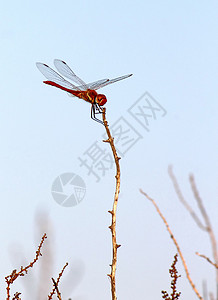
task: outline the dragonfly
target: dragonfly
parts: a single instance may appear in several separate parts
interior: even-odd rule
[[[130,74],[126,75],[112,79],[104,79],[100,80],[90,83],[86,84],[83,80],[78,77],[67,64],[67,63],[59,59],[55,59],[54,64],[58,72],[55,71],[47,65],[43,63],[37,62],[36,65],[39,70],[48,80],[42,82],[46,84],[50,85],[65,91],[71,96],[74,96],[84,100],[91,104],[91,119],[100,123],[103,124],[103,122],[97,118],[96,114],[102,114],[103,111],[102,106],[104,106],[107,101],[107,97],[103,94],[99,94],[95,91],[108,85],[127,78],[134,74]],[[72,83],[64,78],[70,79],[74,83]]]

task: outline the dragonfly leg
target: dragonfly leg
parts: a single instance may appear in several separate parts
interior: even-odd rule
[[[92,119],[97,122],[103,124],[104,124],[102,121],[97,118],[96,119],[96,114],[102,114],[102,110],[100,106],[94,103],[93,105],[92,103],[91,110],[91,119]]]

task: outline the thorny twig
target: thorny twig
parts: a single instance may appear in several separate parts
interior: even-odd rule
[[[37,261],[41,255],[42,255],[40,251],[44,242],[44,241],[47,237],[46,234],[44,234],[39,245],[37,250],[36,253],[35,259],[31,262],[25,267],[24,269],[22,265],[21,268],[19,272],[18,273],[16,269],[14,270],[13,270],[11,274],[5,277],[5,278],[7,285],[6,289],[7,291],[7,298],[5,299],[9,300],[10,298],[10,286],[19,276],[23,276],[26,274],[27,274],[29,268],[33,267],[33,266]],[[19,297],[20,293],[15,293],[14,297],[14,299],[20,299],[15,297]]]
[[[54,286],[49,296],[48,295],[48,300],[51,300],[56,290],[58,298],[60,300],[61,300],[61,295],[59,291],[58,286],[60,279],[62,276],[65,269],[68,265],[68,263],[66,263],[59,274],[57,280],[55,281],[52,277],[52,279]]]
[[[110,131],[108,127],[108,122],[107,124],[105,113],[106,115],[106,110],[104,107],[103,112],[103,121],[106,131],[108,138],[107,140],[104,140],[104,142],[108,142],[110,144],[113,154],[116,166],[116,177],[115,175],[116,181],[116,187],[113,206],[113,210],[108,212],[112,215],[112,222],[110,226],[109,227],[111,231],[112,235],[113,254],[111,268],[111,273],[109,274],[108,275],[111,281],[111,286],[112,300],[116,300],[117,299],[116,294],[116,284],[115,277],[117,261],[117,249],[122,245],[118,245],[116,239],[116,213],[118,201],[118,198],[120,190],[120,168],[119,163],[120,157],[118,157],[115,147],[114,142],[114,138],[112,138]]]
[[[11,299],[14,300],[21,300],[20,295],[22,294],[18,292],[17,292],[13,295],[15,296]]]
[[[59,290],[58,286],[53,277],[52,279],[57,295],[58,299],[61,300],[61,294]]]
[[[177,241],[174,236],[165,218],[158,207],[155,201],[150,197],[142,190],[140,188],[140,191],[146,198],[150,200],[155,207],[157,211],[164,223],[176,247],[182,261],[185,271],[187,278],[194,291],[199,299],[203,300],[202,296],[200,294],[196,288],[190,276],[187,265],[186,264],[185,260],[178,244]]]
[[[162,298],[166,300],[175,300],[180,298],[181,292],[177,292],[177,288],[176,286],[178,278],[182,276],[181,275],[177,275],[178,272],[176,268],[176,264],[178,260],[178,255],[177,253],[174,257],[174,260],[169,271],[171,278],[172,278],[171,285],[172,292],[170,296],[169,295],[167,292],[168,291],[162,291]]]

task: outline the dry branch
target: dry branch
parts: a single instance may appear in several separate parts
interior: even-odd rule
[[[218,264],[217,264],[213,262],[206,256],[197,252],[196,251],[196,255],[197,255],[205,259],[217,269],[218,269]]]
[[[173,175],[172,167],[170,166],[168,171],[178,197],[181,202],[189,212],[196,223],[199,227],[201,229],[207,232],[209,236],[210,239],[213,256],[215,263],[214,263],[204,255],[198,255],[205,258],[206,258],[208,262],[212,263],[215,267],[218,265],[218,257],[217,244],[215,236],[210,220],[198,191],[197,188],[194,177],[192,174],[189,177],[189,179],[192,191],[195,199],[204,221],[204,225],[199,218],[184,198],[182,194],[178,183],[176,178],[174,174]],[[218,300],[218,269],[216,269],[216,293],[217,297],[216,299]]]
[[[61,300],[61,294],[59,290],[58,286],[53,277],[52,279],[57,295],[58,299]]]
[[[24,269],[22,265],[21,268],[19,272],[18,273],[16,269],[14,270],[13,270],[11,274],[5,277],[5,278],[7,285],[6,289],[7,291],[7,298],[5,299],[9,300],[10,298],[10,286],[19,276],[23,276],[26,274],[27,274],[29,268],[32,268],[33,266],[37,261],[42,254],[40,252],[45,239],[47,238],[46,234],[44,234],[39,245],[37,250],[36,253],[35,259],[31,262],[25,267]],[[19,299],[20,293],[15,293],[13,299]]]
[[[140,191],[146,198],[150,200],[155,207],[157,211],[164,223],[176,247],[182,261],[185,271],[187,278],[194,291],[199,299],[203,300],[202,296],[200,294],[196,288],[190,276],[187,265],[184,258],[177,241],[174,236],[165,218],[158,207],[155,201],[150,197],[142,190],[140,188]]]
[[[213,254],[214,259],[216,264],[218,264],[218,258],[217,245],[215,235],[209,218],[204,206],[201,198],[197,189],[193,175],[189,175],[191,176],[189,177],[192,190],[195,198],[197,202],[199,208],[204,219],[206,226],[208,234],[209,234],[212,248]],[[217,281],[218,283],[218,280]]]
[[[54,286],[49,296],[48,295],[48,300],[51,300],[55,292],[56,291],[58,299],[61,300],[61,295],[59,291],[58,285],[61,278],[65,269],[68,265],[68,263],[66,263],[59,274],[57,279],[55,282],[54,278],[52,278],[53,284]]]
[[[109,139],[103,141],[106,142],[110,144],[113,154],[116,166],[116,177],[115,175],[116,181],[116,187],[114,199],[113,207],[112,211],[109,211],[112,217],[112,222],[110,226],[109,227],[111,231],[112,235],[112,239],[113,253],[111,268],[111,273],[107,275],[109,276],[111,282],[111,286],[112,300],[116,300],[117,299],[116,294],[116,282],[115,278],[117,261],[117,249],[121,246],[117,244],[116,237],[116,213],[118,201],[118,198],[120,190],[120,168],[119,163],[120,157],[118,157],[115,147],[114,143],[114,139],[111,135],[106,118],[105,113],[106,115],[106,110],[104,107],[103,112],[103,121],[106,131],[108,138]]]
[[[177,281],[179,277],[181,277],[182,276],[177,274],[178,272],[176,268],[176,264],[178,260],[178,254],[177,254],[174,256],[174,260],[172,264],[170,269],[169,270],[170,275],[172,279],[171,281],[171,285],[172,293],[169,295],[167,291],[162,291],[162,298],[166,300],[176,300],[180,298],[181,292],[177,292]]]
[[[207,231],[207,227],[204,225],[203,224],[196,214],[192,208],[185,199],[182,193],[176,178],[172,170],[172,166],[169,166],[168,171],[169,175],[171,179],[176,193],[179,199],[184,206],[190,214],[196,223],[202,230]]]

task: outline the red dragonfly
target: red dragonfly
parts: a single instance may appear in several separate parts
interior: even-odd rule
[[[125,75],[114,79],[108,80],[110,79],[104,79],[100,80],[90,83],[86,84],[83,80],[78,77],[65,62],[61,60],[55,59],[54,64],[59,73],[55,71],[46,64],[37,62],[36,65],[39,70],[49,81],[42,81],[46,84],[56,87],[65,91],[71,96],[75,96],[82,99],[91,104],[91,118],[96,121],[103,124],[103,122],[96,118],[96,114],[102,114],[102,106],[108,101],[105,95],[96,93],[96,90],[103,87],[116,82],[127,78],[133,75],[131,74]],[[63,77],[65,77],[77,84],[77,86],[68,81]]]

